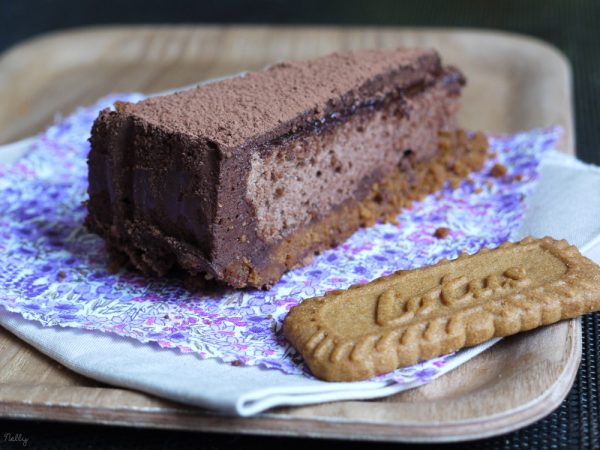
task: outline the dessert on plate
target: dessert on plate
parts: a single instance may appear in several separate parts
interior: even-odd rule
[[[311,60],[279,63],[268,68],[137,103],[117,103],[114,110],[103,110],[93,125],[89,158],[89,213],[85,224],[105,239],[110,252],[124,254],[139,271],[160,276],[175,268],[237,287],[270,287],[289,269],[306,264],[313,255],[342,242],[361,226],[371,226],[377,219],[392,220],[405,205],[441,188],[448,180],[454,184],[482,166],[487,156],[487,142],[483,134],[468,135],[455,127],[460,95],[465,79],[459,69],[443,65],[435,50],[403,48],[336,53]]]

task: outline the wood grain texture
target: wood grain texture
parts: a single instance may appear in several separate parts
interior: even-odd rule
[[[560,53],[542,42],[514,35],[478,31],[409,29],[232,27],[121,27],[84,29],[49,35],[25,43],[0,56],[0,144],[37,133],[59,116],[110,92],[129,91],[155,92],[249,69],[257,69],[280,59],[310,57],[341,49],[406,45],[424,45],[438,48],[446,61],[458,65],[469,77],[461,119],[464,126],[498,133],[558,124],[566,130],[560,147],[573,154],[573,125],[569,65]],[[105,386],[71,372],[0,329],[0,416],[8,417],[259,434],[425,442],[470,439],[503,433],[526,425],[544,416],[560,404],[574,380],[581,351],[580,322],[568,321],[510,338],[429,385],[376,401],[350,401],[290,408],[279,408],[252,418],[225,417],[132,391]]]

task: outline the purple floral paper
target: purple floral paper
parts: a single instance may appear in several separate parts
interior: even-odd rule
[[[286,313],[303,299],[368,281],[396,270],[429,265],[443,258],[454,258],[463,250],[472,253],[483,247],[493,247],[510,238],[522,219],[525,208],[524,198],[533,188],[538,176],[538,166],[543,153],[554,146],[561,130],[553,128],[491,138],[491,149],[496,155],[481,172],[452,192],[448,187],[440,194],[432,195],[398,216],[399,225],[381,224],[357,232],[343,244],[318,256],[310,266],[289,272],[270,291],[242,290],[214,287],[199,293],[187,292],[179,279],[151,279],[126,269],[113,275],[107,271],[107,256],[101,239],[87,232],[82,223],[86,213],[81,201],[86,200],[88,137],[92,122],[100,109],[117,100],[136,101],[144,97],[136,93],[102,98],[96,105],[81,109],[43,133],[31,144],[27,154],[16,163],[0,167],[0,306],[48,326],[72,327],[112,333],[197,355],[201,358],[219,358],[225,362],[279,369],[286,373],[309,375],[297,353],[284,341],[280,329]],[[433,379],[454,356],[446,355],[377,378],[404,383]],[[508,175],[500,179],[489,176],[490,167],[498,161],[509,168]],[[432,235],[440,225],[452,230],[446,239],[437,239]]]

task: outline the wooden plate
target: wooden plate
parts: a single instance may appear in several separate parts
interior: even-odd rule
[[[425,45],[439,49],[446,61],[458,65],[468,76],[461,121],[470,128],[501,132],[558,124],[566,130],[560,147],[574,153],[569,64],[556,49],[534,39],[496,32],[428,29],[224,27],[119,27],[84,29],[55,34],[29,41],[5,53],[0,59],[0,143],[6,143],[42,130],[58,114],[65,114],[110,92],[135,90],[153,92],[248,69],[255,69],[284,58],[302,58],[347,48]],[[372,401],[348,401],[293,408],[279,408],[252,418],[225,417],[128,390],[105,386],[68,371],[8,333],[0,329],[0,416],[7,417],[258,434],[424,442],[472,439],[503,433],[526,425],[546,415],[559,405],[573,383],[582,349],[580,321],[568,321],[508,339],[431,384],[384,399]]]

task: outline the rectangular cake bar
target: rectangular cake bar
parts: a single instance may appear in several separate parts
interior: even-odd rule
[[[111,252],[124,254],[140,271],[161,276],[176,268],[237,287],[270,287],[289,269],[305,264],[316,253],[341,243],[358,228],[381,218],[392,218],[413,200],[441,188],[447,180],[456,180],[481,167],[486,155],[486,140],[479,135],[471,139],[455,128],[463,75],[455,68],[442,66],[437,52],[425,49],[393,49],[337,53],[307,61],[279,63],[261,71],[203,85],[193,89],[136,103],[119,103],[101,112],[93,127],[89,160],[89,214],[85,224],[105,239]]]

